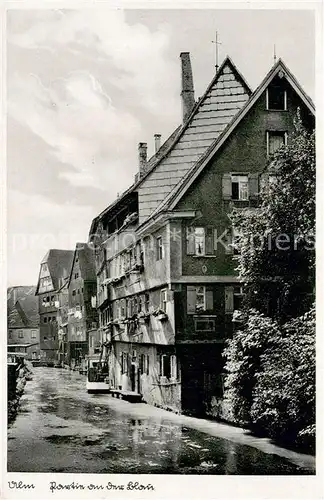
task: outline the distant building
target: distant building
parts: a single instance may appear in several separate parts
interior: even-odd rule
[[[84,362],[86,356],[89,352],[89,347],[94,349],[93,338],[90,332],[97,332],[98,322],[98,315],[95,302],[97,291],[97,286],[93,248],[88,243],[77,243],[75,249],[69,277],[67,284],[68,292],[68,323],[67,346],[67,357],[68,361],[71,366],[81,366]]]
[[[155,136],[156,153],[150,160],[146,160],[146,143],[139,143],[139,170],[133,185],[93,221],[90,231],[90,239],[95,245],[101,344],[105,346],[103,356],[109,360],[111,384],[117,388],[139,392],[147,402],[177,411],[219,416],[222,411],[224,342],[233,333],[233,312],[240,307],[243,291],[236,272],[232,243],[235,237],[228,216],[234,206],[239,210],[258,206],[260,185],[276,173],[265,170],[268,160],[277,148],[288,143],[294,130],[293,122],[299,107],[302,120],[306,128],[313,129],[315,125],[315,106],[281,59],[275,64],[256,90],[252,91],[230,58],[226,58],[201,99],[195,102],[189,53],[181,53],[183,123],[160,148],[159,136]]]
[[[38,311],[38,301],[35,295],[36,286],[17,286],[8,288],[7,293],[7,314],[8,336],[7,342],[8,346],[8,352],[25,353],[28,360],[38,360],[40,356],[39,316]]]
[[[46,362],[52,363],[58,361],[59,353],[59,345],[57,317],[59,304],[58,299],[58,293],[64,283],[70,272],[74,252],[69,250],[64,250],[50,249],[41,262],[38,282],[36,290],[36,294],[38,297],[38,301],[40,321],[40,339],[41,359]]]
[[[57,315],[58,339],[58,360],[61,366],[66,366],[68,363],[67,345],[68,333],[68,311],[69,307],[68,302],[68,278],[65,278],[64,284],[60,288],[57,293],[58,304]]]

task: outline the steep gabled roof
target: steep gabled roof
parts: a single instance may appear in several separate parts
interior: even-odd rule
[[[261,83],[253,93],[250,98],[222,132],[217,139],[213,141],[211,145],[187,173],[151,215],[153,216],[160,211],[169,210],[173,209],[201,172],[217,151],[224,143],[262,94],[276,75],[282,70],[286,79],[301,99],[312,114],[315,115],[315,107],[311,98],[307,95],[291,72],[280,58],[268,73]]]
[[[169,193],[175,187],[222,132],[248,100],[251,93],[250,88],[230,58],[226,57],[218,71],[207,88],[206,92],[193,108],[192,112],[165,154],[144,178],[139,186],[140,222],[153,213]]]
[[[51,278],[53,283],[54,291],[58,290],[61,286],[60,279],[63,279],[69,275],[71,267],[74,251],[72,250],[50,249],[40,263],[42,264],[46,263],[48,267]],[[36,295],[38,294],[39,286],[39,279],[36,290]]]
[[[77,255],[78,257],[81,276],[84,281],[91,281],[96,282],[95,259],[94,253],[94,249],[90,247],[90,245],[86,243],[77,243],[74,253],[70,272],[68,281],[67,285],[68,287],[72,278],[74,265]]]
[[[205,91],[204,95],[197,102],[184,124],[176,129],[163,144],[156,154],[152,156],[147,165],[145,175],[135,183],[95,218],[92,222],[89,235],[95,234],[97,225],[100,219],[132,192],[138,191],[159,167],[163,163],[170,163],[174,175],[169,177],[169,184],[162,198],[156,198],[158,204],[180,180],[190,167],[196,158],[203,154],[213,141],[217,137],[232,118],[244,104],[252,92],[248,84],[229,57],[227,56]],[[173,157],[181,157],[183,151],[187,152],[185,160],[179,166],[179,161],[172,162]],[[153,178],[153,185],[157,184]]]
[[[8,289],[7,312],[7,320],[9,328],[37,328],[39,324],[38,305],[38,301],[35,295],[35,286],[30,287],[13,287]]]

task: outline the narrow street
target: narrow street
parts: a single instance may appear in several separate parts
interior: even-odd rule
[[[114,473],[227,474],[313,474],[315,461],[311,457],[280,449],[263,440],[244,435],[243,431],[223,424],[173,414],[144,404],[133,404],[115,399],[107,395],[87,395],[85,388],[86,377],[67,370],[48,368],[33,368],[33,381],[27,383],[17,417],[8,430],[8,472]]]

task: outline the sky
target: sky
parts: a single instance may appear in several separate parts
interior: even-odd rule
[[[139,142],[147,142],[149,156],[153,154],[155,132],[162,134],[162,142],[181,122],[180,77],[180,52],[185,51],[191,54],[196,99],[203,94],[215,72],[215,30],[220,40],[219,62],[229,55],[252,88],[256,88],[273,64],[274,43],[277,56],[282,58],[308,94],[315,99],[314,16],[313,11],[271,10],[151,10],[117,10],[93,8],[69,10],[7,10],[7,196],[8,286],[36,284],[41,260],[49,248],[74,249],[76,241],[87,241],[91,220],[132,184],[137,170],[137,146]]]

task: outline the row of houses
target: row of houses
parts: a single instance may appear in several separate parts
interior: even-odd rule
[[[202,97],[196,101],[189,53],[181,53],[181,69],[183,122],[162,145],[160,134],[154,135],[155,155],[147,159],[147,143],[143,142],[138,145],[138,170],[131,186],[92,221],[87,244],[77,244],[74,251],[50,250],[42,261],[36,293],[39,299],[40,329],[40,347],[43,358],[77,363],[88,354],[97,354],[109,367],[108,377],[113,388],[141,393],[145,402],[175,411],[199,414],[220,415],[223,389],[223,364],[222,353],[225,341],[233,332],[233,312],[240,308],[243,292],[242,284],[238,279],[232,243],[234,237],[228,215],[234,207],[239,209],[252,208],[258,206],[261,183],[269,182],[276,173],[266,169],[269,158],[281,146],[289,143],[298,109],[305,128],[313,129],[315,125],[315,111],[313,103],[281,59],[275,64],[254,92],[229,57],[224,60]]]
[[[38,302],[35,294],[36,286],[16,286],[14,287],[9,287],[7,291],[7,323],[8,329],[7,342],[9,355],[17,353],[26,355],[29,360],[39,360],[40,356],[40,344],[39,325]]]

